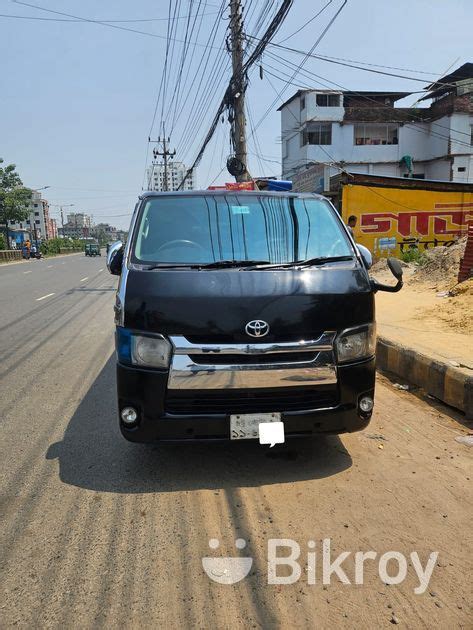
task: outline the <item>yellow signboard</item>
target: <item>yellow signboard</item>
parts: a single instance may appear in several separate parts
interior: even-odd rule
[[[349,216],[357,216],[357,223],[354,231],[356,242],[366,246],[374,255],[398,254],[413,246],[418,246],[421,250],[439,245],[448,245],[467,232],[467,223],[473,221],[473,192],[449,192],[429,190],[379,187],[353,184],[343,185],[342,199],[342,218],[347,224]]]

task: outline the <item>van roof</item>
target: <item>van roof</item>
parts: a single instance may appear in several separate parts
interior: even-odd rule
[[[141,199],[166,196],[174,196],[178,197],[193,196],[218,196],[236,194],[239,196],[271,196],[312,198],[327,199],[323,195],[312,193],[305,193],[293,191],[255,191],[218,189],[220,190],[196,190],[174,191],[163,192],[151,191],[142,192],[139,197]]]

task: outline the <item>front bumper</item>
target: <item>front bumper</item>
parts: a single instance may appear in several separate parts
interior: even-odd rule
[[[127,440],[138,442],[152,442],[162,440],[230,440],[230,424],[229,417],[232,412],[210,413],[205,412],[180,414],[166,412],[166,402],[168,373],[125,366],[119,363],[117,367],[117,383],[119,410],[130,405],[138,411],[139,420],[136,426],[129,428],[120,421],[121,432]],[[286,437],[300,437],[323,433],[341,433],[357,431],[367,427],[372,413],[364,414],[359,411],[358,402],[361,396],[366,395],[373,397],[375,380],[375,357],[361,362],[337,367],[338,376],[336,405],[293,411],[285,411],[277,408],[276,402],[272,411],[282,411]],[[259,413],[261,409],[247,409],[247,413]],[[317,391],[318,386],[314,384],[313,391]]]

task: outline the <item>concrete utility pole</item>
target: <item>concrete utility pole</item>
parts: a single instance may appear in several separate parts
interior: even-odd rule
[[[235,145],[235,156],[245,167],[244,173],[236,176],[237,182],[244,182],[250,180],[247,171],[246,121],[245,114],[245,78],[243,74],[242,25],[243,24],[242,13],[241,0],[230,0],[230,22],[232,62],[233,75],[235,78],[235,87],[236,91],[234,104],[235,114],[235,119],[234,123],[235,135],[234,139]]]
[[[163,149],[161,152],[157,147],[153,151],[153,155],[155,159],[159,156],[163,156],[164,168],[164,191],[168,191],[168,158],[173,158],[176,154],[176,150],[170,152],[167,147],[170,141],[170,137],[166,138],[165,135],[162,139],[158,137],[157,143],[162,144]]]

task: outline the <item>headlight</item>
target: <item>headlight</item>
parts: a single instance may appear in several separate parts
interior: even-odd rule
[[[170,363],[172,352],[172,344],[162,335],[158,334],[151,336],[146,336],[134,333],[129,329],[123,327],[117,326],[116,331],[116,348],[118,360],[120,363],[128,365],[136,365],[155,368],[168,369]]]
[[[369,357],[375,355],[376,341],[376,329],[374,324],[369,324],[364,326],[344,331],[337,337],[336,344],[337,357],[339,363],[357,360]]]
[[[131,360],[132,364],[137,365],[158,368],[168,368],[170,363],[172,348],[170,342],[161,335],[151,336],[131,335]]]

